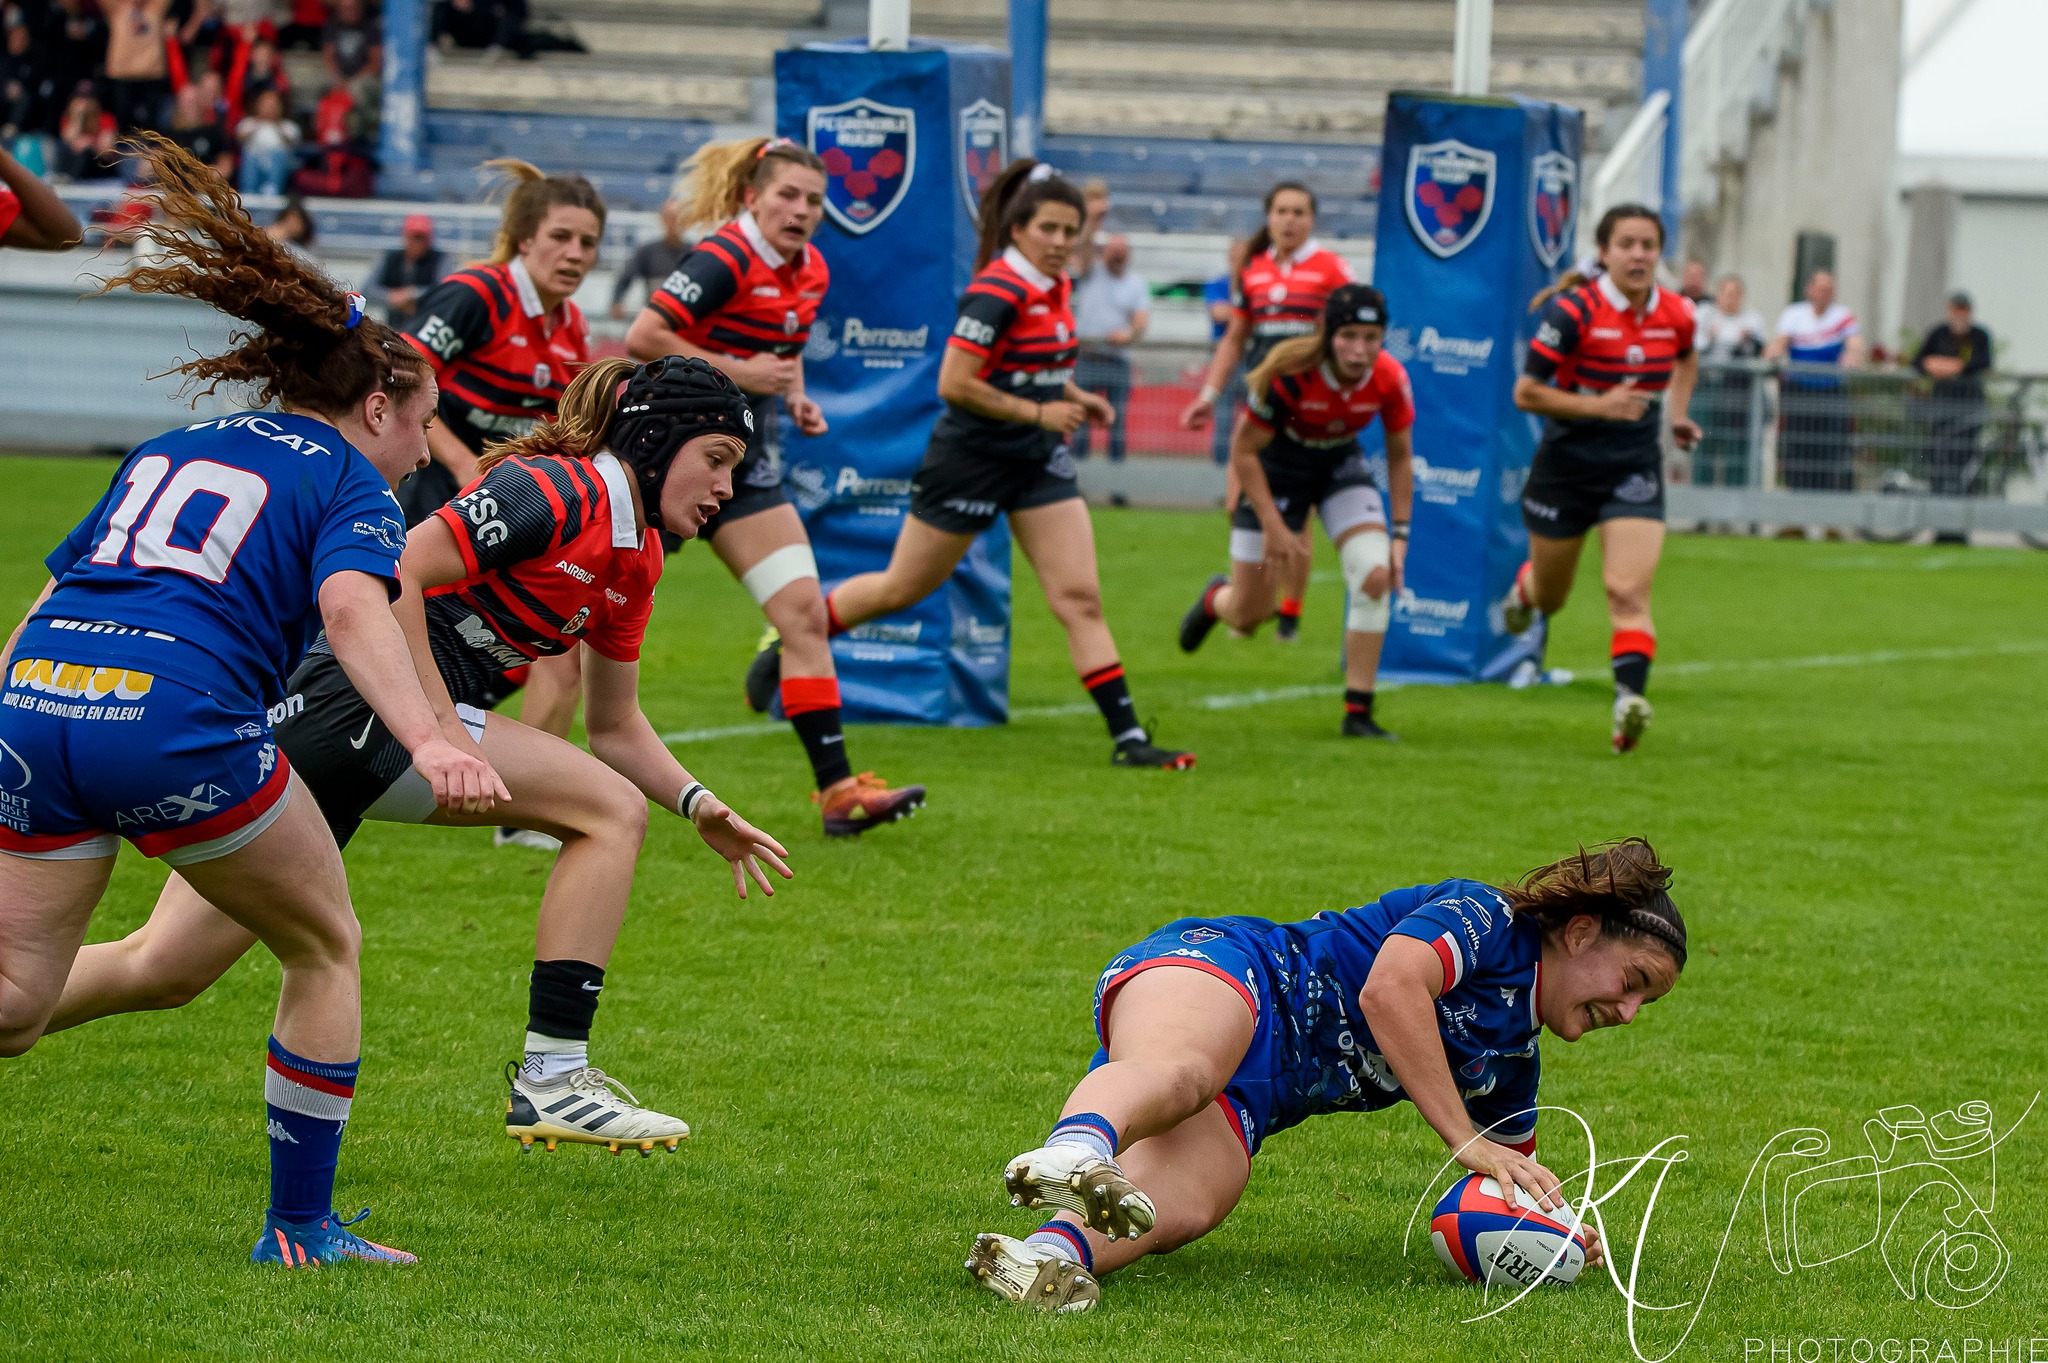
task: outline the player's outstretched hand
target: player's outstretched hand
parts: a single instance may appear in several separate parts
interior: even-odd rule
[[[1206,427],[1212,418],[1215,404],[1213,399],[1197,397],[1182,413],[1179,419],[1181,429],[1191,431]]]
[[[1600,395],[1594,402],[1595,412],[1601,419],[1629,423],[1639,420],[1648,408],[1650,397],[1638,389],[1634,377],[1630,376]]]
[[[471,813],[488,812],[498,801],[511,799],[509,790],[480,750],[464,751],[445,738],[435,737],[421,744],[412,754],[414,768],[431,784],[437,805],[452,812]]]
[[[748,893],[746,878],[749,873],[767,895],[772,896],[775,892],[761,866],[764,861],[786,880],[794,876],[782,859],[788,855],[786,849],[771,837],[753,826],[708,792],[697,804],[694,817],[695,826],[708,846],[727,861],[731,867],[739,897],[744,900]]]
[[[1689,418],[1678,418],[1673,421],[1672,428],[1674,443],[1681,449],[1689,450],[1695,447],[1703,436],[1703,431],[1698,423]]]
[[[1532,1158],[1481,1137],[1466,1145],[1457,1155],[1458,1162],[1470,1171],[1494,1179],[1510,1203],[1514,1200],[1514,1189],[1519,1188],[1532,1196],[1546,1213],[1553,1213],[1566,1207],[1560,1180],[1545,1167]]]
[[[1587,1267],[1598,1267],[1604,1260],[1604,1249],[1596,1227],[1590,1220],[1580,1222],[1580,1229],[1587,1246],[1585,1263]]]
[[[806,397],[786,404],[800,433],[808,438],[825,434],[829,427],[820,405]]]

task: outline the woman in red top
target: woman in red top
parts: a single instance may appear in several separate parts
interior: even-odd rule
[[[0,246],[29,250],[55,251],[68,249],[83,240],[80,225],[53,190],[4,149],[0,149]]]
[[[1698,373],[1693,307],[1683,296],[1657,288],[1654,274],[1664,243],[1663,224],[1654,209],[1627,203],[1606,211],[1595,230],[1601,271],[1591,280],[1573,270],[1534,300],[1544,310],[1512,397],[1519,409],[1548,419],[1522,494],[1523,517],[1530,536],[1530,554],[1502,605],[1506,629],[1515,635],[1562,609],[1569,596],[1585,536],[1596,524],[1602,529],[1604,582],[1612,627],[1611,653],[1615,687],[1612,744],[1616,754],[1633,751],[1652,716],[1645,692],[1657,641],[1649,601],[1665,533],[1661,435],[1667,416],[1675,443],[1688,450],[1700,437],[1700,428],[1685,414]]]
[[[629,1091],[588,1062],[588,1042],[607,965],[623,921],[652,801],[690,820],[705,843],[728,863],[742,899],[748,875],[772,895],[762,862],[787,878],[783,847],[726,807],[678,763],[639,708],[639,652],[664,560],[658,530],[689,538],[731,493],[731,476],[744,448],[747,407],[731,383],[702,362],[674,358],[643,367],[615,359],[590,367],[564,392],[559,418],[489,451],[479,481],[408,535],[398,572],[405,591],[394,607],[410,643],[414,667],[445,732],[467,731],[515,794],[486,815],[436,809],[430,790],[322,638],[291,678],[276,738],[343,846],[364,820],[451,825],[505,824],[547,833],[562,843],[540,903],[523,1064],[510,1066],[507,1131],[528,1146],[535,1140],[673,1149],[690,1131],[684,1121],[638,1105]],[[114,1013],[177,1006],[211,986],[255,941],[180,880],[171,881],[147,925],[122,941],[86,947],[70,975],[52,1030]],[[589,750],[481,708],[510,670],[575,648],[586,642]]]
[[[1411,431],[1415,414],[1408,378],[1399,362],[1381,348],[1387,325],[1387,303],[1377,288],[1347,283],[1329,294],[1316,332],[1274,346],[1249,377],[1247,414],[1234,435],[1231,464],[1243,494],[1234,511],[1230,541],[1231,573],[1214,576],[1181,623],[1180,647],[1191,654],[1221,618],[1247,634],[1273,613],[1279,584],[1299,578],[1308,516],[1314,508],[1339,554],[1350,599],[1345,640],[1346,678],[1344,736],[1394,738],[1374,721],[1372,710],[1377,664],[1405,558],[1413,491]],[[1377,416],[1386,432],[1388,490],[1394,505],[1391,523],[1357,437]]]
[[[1232,280],[1232,315],[1212,357],[1202,390],[1180,418],[1184,429],[1197,429],[1215,418],[1215,403],[1241,364],[1255,370],[1275,346],[1287,340],[1315,334],[1329,291],[1354,279],[1349,264],[1342,257],[1322,247],[1313,235],[1318,204],[1311,189],[1295,181],[1281,181],[1268,191],[1263,202],[1265,223],[1247,246],[1244,264]],[[1296,640],[1309,571],[1308,541],[1303,533],[1301,551],[1287,559],[1289,575],[1282,582],[1277,635],[1283,641]],[[1242,489],[1237,482],[1233,458],[1225,504],[1236,506]]]
[[[608,211],[602,198],[582,176],[547,176],[526,162],[501,158],[486,164],[512,182],[489,261],[456,271],[422,296],[408,331],[410,340],[435,367],[441,390],[440,419],[428,434],[432,464],[402,483],[397,493],[409,526],[419,524],[477,478],[486,444],[526,436],[539,422],[554,416],[568,382],[590,361],[588,324],[572,296],[595,265]],[[581,683],[574,651],[510,673],[503,697],[524,685],[523,722],[558,736],[567,736],[574,719]],[[508,827],[498,830],[496,841],[552,851],[551,839]]]
[[[916,604],[942,585],[981,534],[1003,513],[1041,581],[1052,612],[1066,630],[1072,662],[1110,727],[1115,765],[1179,770],[1193,767],[1194,755],[1156,747],[1138,722],[1113,638],[1103,618],[1092,525],[1077,482],[1067,439],[1086,419],[1107,425],[1115,416],[1108,402],[1072,381],[1078,346],[1066,265],[1084,218],[1083,196],[1049,166],[1024,157],[1008,166],[981,198],[977,273],[959,302],[959,315],[942,362],[937,391],[947,404],[912,484],[909,510],[886,571],[852,576],[829,593],[824,604],[835,633]]]
[[[811,239],[823,215],[825,172],[817,155],[785,139],[758,138],[705,146],[692,157],[677,217],[683,230],[720,222],[651,296],[627,335],[628,351],[639,359],[686,354],[713,364],[750,396],[755,423],[731,499],[701,533],[769,618],[771,637],[749,672],[748,699],[757,711],[767,712],[777,692],[813,767],[824,830],[828,836],[850,836],[909,815],[924,802],[921,785],[892,790],[872,773],[854,774],[844,741],[840,699],[816,565],[805,528],[783,487],[776,406],[778,396],[801,435],[816,436],[828,429],[822,411],[804,393],[802,353],[829,282],[827,265]]]

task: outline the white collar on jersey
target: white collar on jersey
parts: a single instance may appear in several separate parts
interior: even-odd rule
[[[1598,278],[1596,283],[1604,298],[1616,309],[1625,312],[1634,311],[1626,296],[1612,281],[1611,277],[1603,272]],[[1646,317],[1656,310],[1660,301],[1660,292],[1654,284],[1638,317]]]
[[[1001,258],[1003,262],[1035,288],[1043,292],[1052,292],[1056,282],[1054,278],[1043,273],[1028,260],[1014,245],[1005,249]]]
[[[616,549],[630,549],[640,546],[641,536],[636,523],[630,478],[617,457],[608,451],[602,451],[593,458],[592,463],[606,486],[611,513],[612,547]]]
[[[1289,269],[1323,249],[1318,240],[1312,237],[1303,242],[1295,251],[1284,257],[1275,254],[1275,263],[1284,269]]]
[[[525,315],[529,317],[540,317],[544,312],[537,289],[521,259],[515,256],[510,263],[508,272],[513,282]]]
[[[1373,367],[1369,367],[1356,382],[1348,386],[1344,385],[1331,365],[1326,361],[1320,367],[1324,380],[1331,389],[1346,397],[1371,380],[1374,371]]]
[[[743,234],[754,251],[772,269],[782,269],[789,259],[768,242],[751,210],[744,210],[736,220]]]

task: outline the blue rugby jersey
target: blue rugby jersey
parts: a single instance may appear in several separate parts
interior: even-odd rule
[[[301,415],[247,412],[187,426],[147,441],[127,457],[104,497],[44,561],[58,585],[26,627],[13,656],[126,667],[166,676],[215,695],[237,696],[269,706],[284,698],[286,681],[318,627],[318,591],[331,574],[349,569],[385,579],[396,596],[398,561],[405,544],[404,519],[382,475],[328,423]]]
[[[1409,936],[1432,946],[1444,968],[1444,988],[1435,1002],[1439,1033],[1466,1108],[1479,1128],[1501,1121],[1490,1138],[1502,1144],[1525,1145],[1534,1137],[1535,1115],[1516,1116],[1535,1104],[1539,1078],[1537,992],[1540,986],[1541,931],[1516,917],[1499,890],[1478,881],[1456,880],[1396,890],[1367,905],[1266,929],[1267,962],[1281,1005],[1274,1027],[1287,1029],[1299,1072],[1275,1130],[1322,1111],[1382,1109],[1408,1098],[1380,1052],[1356,1003],[1374,961],[1388,936]]]

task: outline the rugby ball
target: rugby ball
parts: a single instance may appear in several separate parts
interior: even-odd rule
[[[1464,1280],[1520,1289],[1538,1281],[1559,1285],[1574,1281],[1586,1263],[1586,1241],[1575,1214],[1564,1208],[1546,1214],[1526,1190],[1517,1189],[1519,1206],[1510,1206],[1495,1180],[1471,1173],[1453,1184],[1436,1205],[1431,1222],[1431,1237],[1439,1258]]]

